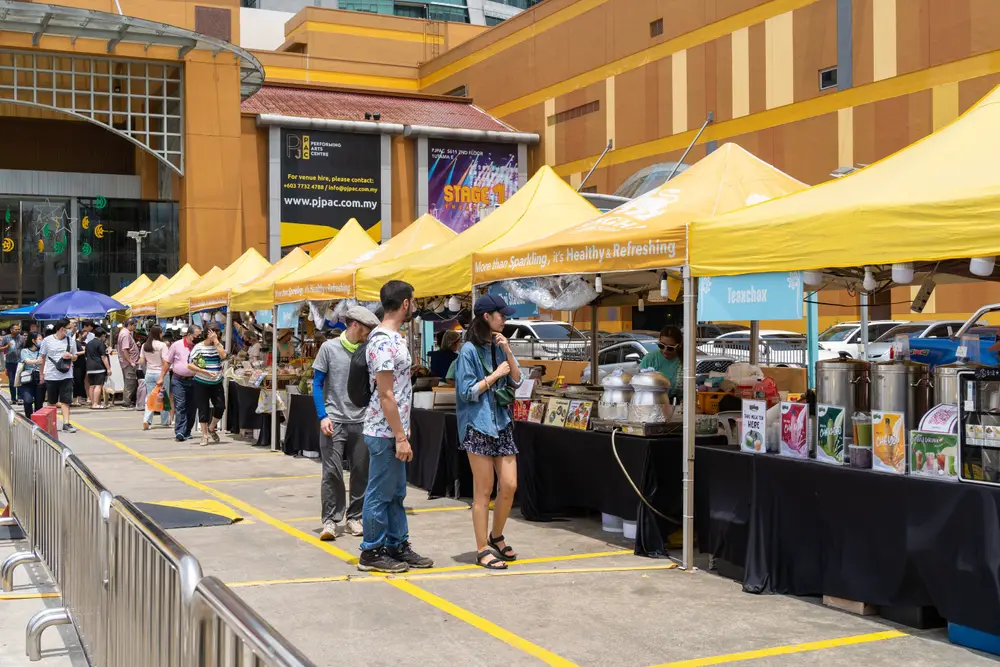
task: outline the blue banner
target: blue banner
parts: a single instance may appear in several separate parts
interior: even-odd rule
[[[488,293],[499,296],[510,306],[514,308],[515,313],[510,317],[520,319],[535,318],[539,316],[538,305],[515,296],[503,288],[500,283],[494,283],[489,286]]]
[[[273,320],[273,314],[272,310],[259,310],[255,312],[255,318],[257,323],[261,325],[265,325],[272,324]]]
[[[733,276],[699,278],[698,320],[702,322],[740,320],[780,320],[801,319],[803,315],[803,287],[801,272],[780,272],[776,273],[749,274]]]
[[[279,304],[277,308],[277,328],[282,329],[295,328],[298,323],[298,314],[302,304],[294,303],[288,304]]]

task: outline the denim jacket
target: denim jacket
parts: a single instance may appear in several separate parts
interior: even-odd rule
[[[501,349],[492,345],[488,348],[476,346],[470,342],[465,342],[461,348],[456,363],[456,407],[458,426],[459,442],[463,441],[470,426],[484,435],[498,437],[500,431],[511,423],[511,413],[509,407],[500,407],[496,401],[494,389],[498,389],[506,385],[513,387],[519,386],[520,382],[515,383],[510,375],[503,378],[487,391],[485,396],[480,394],[480,388],[476,386],[496,368],[493,362],[495,351],[497,364],[507,360],[505,355]],[[484,371],[481,359],[485,362],[490,371]]]

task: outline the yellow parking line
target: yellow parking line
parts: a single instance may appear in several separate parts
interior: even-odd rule
[[[184,460],[215,458],[232,458],[255,457],[281,455],[281,452],[230,452],[224,453],[193,455],[183,455],[160,457],[156,459],[148,459],[151,461],[161,461]],[[85,428],[80,428],[86,432],[99,437],[98,433]]]
[[[0,593],[0,601],[19,600],[45,599],[50,598],[60,598],[60,593],[54,592],[49,592],[47,593]]]
[[[79,426],[80,430],[112,445],[180,481],[213,496],[291,536],[317,547],[348,563],[356,563],[357,559],[352,555],[334,546],[267,514],[248,503],[192,479],[151,458],[140,453],[124,444],[83,426]],[[430,593],[409,582],[390,579],[384,579],[388,584],[504,642],[541,660],[547,664],[562,667],[575,667],[573,663],[523,638],[444,599]]]
[[[467,506],[459,507],[422,508],[406,508],[406,513],[409,515],[449,511],[469,511],[471,508]],[[310,516],[308,517],[298,517],[283,519],[284,521],[292,523],[297,522],[320,522],[322,517],[316,516]],[[218,481],[244,481],[242,480],[215,480]],[[269,479],[267,478],[250,478],[251,480],[258,479]]]
[[[834,639],[797,644],[694,659],[664,663],[654,667],[703,667],[790,654],[801,653],[881,641],[895,638],[906,637],[905,633],[893,630],[845,637]]]
[[[291,579],[264,580],[256,580],[237,582],[227,582],[226,585],[231,588],[295,584],[304,584],[323,583],[342,582],[357,578],[375,578],[362,576],[356,577],[353,575],[341,575],[337,576],[318,577]]]
[[[630,555],[634,552],[630,550],[618,550],[612,551],[598,552],[534,558],[519,559],[508,564],[510,565],[521,565],[568,561],[626,555]],[[470,570],[474,570],[481,566],[475,565],[464,565],[439,568],[435,568],[434,572],[444,573],[445,572],[457,572]]]
[[[226,479],[202,480],[202,483],[208,484],[211,483],[230,483],[253,482],[261,481],[284,480],[298,479],[317,478],[322,476],[318,474],[312,474],[308,475],[267,476],[257,477]]]

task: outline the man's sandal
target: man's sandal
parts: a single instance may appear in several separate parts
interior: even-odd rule
[[[508,567],[506,563],[495,555],[493,551],[489,549],[485,549],[477,554],[477,564],[482,567],[492,570],[504,570]],[[492,558],[484,563],[482,560],[488,556]]]
[[[502,535],[494,538],[491,533],[488,540],[488,544],[496,550],[500,558],[505,561],[513,561],[517,559],[517,555],[514,553],[514,549],[508,545],[501,549],[498,545],[499,542],[504,542],[506,538]]]

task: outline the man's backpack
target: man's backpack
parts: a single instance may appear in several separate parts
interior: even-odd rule
[[[367,346],[375,334],[373,334],[369,339],[361,343],[352,354],[349,370],[347,385],[348,397],[355,406],[360,408],[369,406],[372,397],[374,381],[369,372],[367,358]],[[379,332],[380,335],[387,336],[384,332]]]

